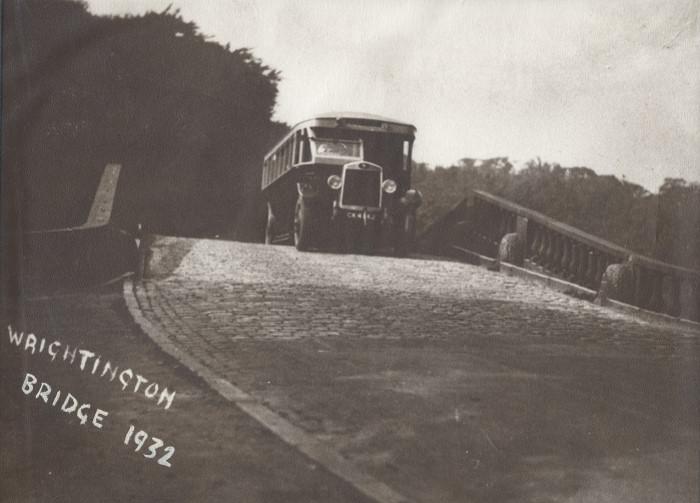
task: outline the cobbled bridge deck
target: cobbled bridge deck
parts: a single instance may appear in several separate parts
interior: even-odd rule
[[[698,333],[689,327],[644,321],[563,294],[531,282],[455,261],[297,252],[294,248],[207,240],[160,238],[152,247],[149,276],[128,290],[132,311],[178,359],[229,392],[230,399],[315,460],[377,501],[694,501],[698,494],[698,396],[700,367]]]

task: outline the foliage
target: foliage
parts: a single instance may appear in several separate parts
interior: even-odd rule
[[[700,269],[700,186],[675,179],[668,179],[657,194],[650,193],[640,186],[612,176],[599,176],[593,170],[583,167],[564,168],[555,163],[543,162],[539,159],[530,161],[521,169],[516,171],[508,158],[502,157],[484,160],[462,159],[457,165],[432,169],[421,163],[414,167],[414,185],[423,192],[425,201],[419,213],[419,229],[425,229],[463,199],[471,189],[479,189],[498,195],[598,236],[640,253],[692,268]]]
[[[254,222],[254,202],[250,200],[257,191],[261,158],[278,126],[270,122],[277,91],[278,73],[257,60],[247,48],[233,50],[208,40],[193,23],[183,21],[178,11],[123,17],[99,17],[90,14],[83,3],[65,0],[19,0],[4,3],[4,66],[5,122],[4,145],[8,146],[3,168],[14,169],[20,178],[22,219],[29,228],[58,227],[83,221],[103,167],[110,161],[124,165],[120,186],[117,217],[130,227],[139,221],[155,231],[185,234],[249,234],[244,224]]]
[[[661,260],[681,264],[700,271],[700,184],[694,183],[689,183],[682,179],[674,178],[667,178],[659,190],[659,226],[657,232],[658,242],[666,245],[659,247],[657,255]]]

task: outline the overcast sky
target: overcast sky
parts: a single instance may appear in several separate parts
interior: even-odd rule
[[[415,160],[446,165],[465,157],[484,158],[504,155],[520,162],[537,156],[566,166],[585,165],[602,174],[616,174],[655,191],[668,175],[700,182],[700,39],[698,17],[700,0],[647,1],[549,0],[467,0],[463,1],[401,0],[88,0],[93,14],[139,14],[148,10],[161,11],[172,3],[187,21],[194,21],[203,33],[234,47],[248,47],[266,63],[282,72],[275,118],[293,124],[317,112],[351,110],[376,113],[408,121],[418,126]]]

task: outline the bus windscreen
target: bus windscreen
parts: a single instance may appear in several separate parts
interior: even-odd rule
[[[351,140],[343,141],[332,139],[326,139],[312,138],[312,140],[315,150],[317,156],[328,157],[354,158],[359,159],[361,158],[361,142]]]

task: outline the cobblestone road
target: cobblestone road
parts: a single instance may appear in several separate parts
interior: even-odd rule
[[[161,274],[141,284],[136,293],[144,315],[182,350],[326,444],[366,472],[418,501],[698,501],[698,402],[700,349],[697,333],[669,325],[649,324],[519,279],[456,262],[296,252],[293,248],[225,242],[166,240],[156,244],[153,269]]]

